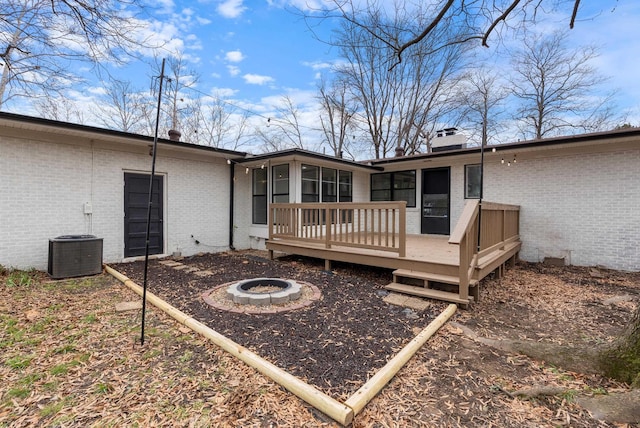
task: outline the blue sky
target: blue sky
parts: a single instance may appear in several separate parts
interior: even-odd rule
[[[159,23],[158,37],[167,40],[167,50],[180,49],[196,71],[200,74],[199,91],[207,93],[215,91],[266,111],[269,107],[259,107],[264,101],[268,104],[271,98],[288,94],[302,101],[315,90],[319,74],[330,62],[336,60],[337,50],[317,40],[301,17],[293,12],[295,7],[306,8],[310,1],[262,0],[208,0],[198,1],[164,0],[153,16]],[[632,0],[601,0],[596,2],[582,2],[576,27],[569,32],[570,44],[594,43],[600,46],[601,55],[595,63],[601,73],[610,77],[609,87],[623,90],[620,105],[632,111],[640,102],[640,85],[636,84],[640,41],[636,31],[640,23],[640,3]],[[540,29],[550,29],[567,25],[568,16],[563,14],[541,20]],[[329,21],[315,28],[322,38],[327,39],[331,30]]]
[[[303,103],[315,92],[319,71],[328,67],[330,61],[335,60],[335,49],[316,39],[301,16],[294,13],[294,6],[291,2],[230,0],[224,1],[177,1],[165,0],[153,17],[158,21],[156,39],[165,41],[166,47],[160,50],[160,55],[168,56],[180,50],[190,69],[194,69],[200,77],[196,89],[203,93],[220,95],[253,111],[266,113],[271,109],[270,104],[283,95],[288,95]],[[142,63],[134,67],[144,80],[150,72],[141,69]],[[324,37],[330,32],[330,28],[322,27],[317,29]],[[131,75],[128,70],[123,70],[123,75]]]

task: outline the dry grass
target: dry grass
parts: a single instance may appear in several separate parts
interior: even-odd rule
[[[336,426],[331,421],[275,384],[152,308],[147,313],[147,339],[143,347],[139,343],[140,311],[115,312],[116,303],[138,299],[135,295],[109,276],[53,282],[35,273],[28,274],[30,281],[8,284],[8,272],[3,272],[0,281],[0,427],[63,426],[307,427]],[[626,387],[597,377],[562,371],[525,357],[505,354],[471,341],[454,328],[447,326],[440,331],[354,421],[353,427],[458,426],[548,427],[557,426],[615,426],[597,422],[573,402],[573,396],[601,394]],[[556,273],[532,273],[527,271],[501,280],[499,291],[487,285],[486,306],[478,308],[478,314],[489,313],[491,303],[497,307],[525,282],[534,312],[555,313],[566,323],[570,318],[570,305],[549,304],[549,298],[561,299],[563,294],[556,289],[567,286],[567,279]],[[512,397],[505,392],[541,385],[557,386],[565,392],[555,396],[530,399]],[[573,299],[603,298],[586,289],[569,296]],[[474,311],[461,314],[459,321],[468,323],[474,316]],[[491,330],[484,317],[478,320],[480,331]],[[518,303],[526,307],[528,297],[523,296]],[[554,289],[540,290],[546,283]],[[499,319],[494,310],[491,319]]]

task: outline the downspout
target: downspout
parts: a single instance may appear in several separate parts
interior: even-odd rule
[[[229,246],[230,250],[235,250],[234,244],[234,193],[235,171],[235,162],[229,159],[230,175],[230,190],[229,213]]]

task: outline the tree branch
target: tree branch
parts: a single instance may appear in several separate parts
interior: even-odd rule
[[[575,0],[573,11],[570,22],[570,29],[573,29],[579,6],[580,2],[580,0]]]
[[[454,0],[448,0],[447,4],[442,8],[439,14],[435,17],[427,28],[417,37],[407,42],[398,48],[397,51],[398,61],[401,62],[402,60],[401,56],[404,51],[411,46],[418,43],[424,39],[437,25],[443,18],[446,13],[450,8],[454,2]]]
[[[482,40],[482,46],[488,47],[487,40],[489,36],[498,24],[500,21],[504,21],[515,8],[519,4],[520,0],[515,0],[505,11],[502,15],[495,20],[493,22],[486,32],[485,32],[484,36]]]

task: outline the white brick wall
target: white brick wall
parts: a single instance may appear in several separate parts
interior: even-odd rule
[[[601,265],[614,269],[640,271],[640,180],[637,175],[640,170],[640,149],[615,152],[542,157],[533,159],[521,159],[510,167],[501,163],[495,155],[485,163],[484,188],[484,200],[521,206],[520,230],[523,244],[520,256],[522,260],[538,262],[547,257],[561,257],[571,264],[584,266]],[[464,193],[464,164],[458,163],[451,166],[451,230],[453,230],[465,204]],[[407,209],[407,233],[420,234],[420,209]],[[417,168],[417,205],[421,200],[421,169]],[[411,169],[401,163],[387,166],[386,170],[403,170]],[[469,164],[478,162],[472,159]]]
[[[485,200],[521,205],[522,260],[540,261],[547,257],[564,257],[568,263],[579,265],[601,265],[622,270],[640,270],[640,180],[636,177],[640,167],[640,148],[626,151],[553,156],[554,151],[542,152],[548,157],[528,159],[524,156],[514,165],[507,167],[492,157],[485,165]],[[104,261],[122,261],[124,248],[124,172],[149,172],[151,159],[146,152],[117,151],[104,144],[68,144],[38,141],[0,135],[0,264],[9,267],[47,269],[48,239],[61,235],[90,233],[104,239]],[[228,249],[229,228],[229,168],[224,159],[211,156],[189,156],[161,150],[157,160],[157,173],[164,177],[164,200],[165,254],[180,250],[183,255]],[[251,238],[265,233],[251,226],[251,175],[244,174],[244,166],[236,166],[234,247],[238,249],[262,247],[263,243]],[[464,205],[464,165],[459,161],[451,167],[451,227],[452,231]],[[408,208],[407,233],[420,233],[421,167],[417,179],[417,208]],[[354,175],[353,200],[369,201],[369,173],[356,171]],[[291,170],[291,192],[299,194],[298,174]],[[92,203],[93,213],[90,217],[83,213],[84,202]],[[395,169],[411,169],[404,164],[394,164]],[[434,167],[444,166],[442,158]]]
[[[234,247],[237,249],[244,249],[251,248],[250,229],[251,225],[252,211],[251,174],[246,174],[244,165],[235,165],[235,178],[236,178],[234,191],[235,195],[234,222],[235,227],[234,238]]]
[[[90,192],[90,182],[82,178],[90,176],[91,150],[80,148],[68,149],[52,153],[46,144],[27,144],[16,138],[2,138],[0,149],[0,263],[6,267],[15,267],[26,268],[31,267],[42,268],[46,267],[48,248],[48,238],[66,234],[86,233],[87,224],[82,211],[82,206]]]
[[[546,257],[564,257],[573,265],[603,265],[611,268],[636,271],[640,269],[640,188],[637,174],[640,169],[640,150],[610,153],[574,155],[527,160],[520,160],[510,167],[497,163],[486,166],[485,185],[485,200],[521,205],[521,216],[520,225],[523,244],[520,258],[530,261],[541,261]]]
[[[81,145],[32,141],[15,138],[0,137],[0,264],[9,267],[47,269],[48,239],[61,235],[90,233],[103,238],[103,261],[114,262],[124,259],[124,172],[150,172],[151,158],[145,153],[131,153],[95,147],[88,143]],[[203,155],[200,160],[163,156],[161,147],[158,152],[156,172],[164,177],[164,226],[165,254],[180,250],[183,255],[224,250],[228,248],[229,202],[229,171],[224,159]],[[90,217],[82,212],[84,202],[92,203],[93,213]],[[191,235],[201,242],[198,246]]]

